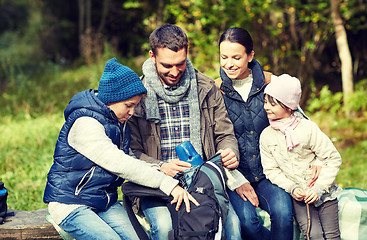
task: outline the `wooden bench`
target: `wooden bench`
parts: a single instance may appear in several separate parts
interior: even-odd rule
[[[54,226],[51,224],[52,220],[46,221],[49,216],[47,208],[34,211],[18,211],[10,210],[7,212],[15,216],[8,216],[5,223],[0,226],[0,239],[45,239],[66,240],[73,239],[56,225]],[[338,197],[339,201],[339,222],[342,240],[361,240],[366,239],[367,233],[367,189],[348,188],[343,190],[342,194]],[[264,211],[258,209],[258,215],[262,220],[265,227],[270,228],[270,216]],[[303,239],[303,235],[296,226],[295,228],[294,235],[294,240],[299,240]],[[145,218],[139,218],[144,227],[148,228],[149,224]],[[54,229],[58,227],[58,231]]]
[[[4,224],[0,224],[0,239],[15,239],[19,240],[28,239],[43,239],[58,240],[62,239],[58,232],[55,229],[52,224],[47,221],[46,217],[48,214],[47,208],[34,211],[26,211],[8,210],[8,215],[5,220]]]

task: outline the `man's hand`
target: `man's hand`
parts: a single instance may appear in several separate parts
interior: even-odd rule
[[[171,195],[172,195],[174,199],[171,202],[171,204],[177,203],[176,207],[176,211],[178,211],[182,203],[183,200],[184,202],[186,207],[186,211],[189,212],[190,212],[190,203],[189,201],[193,202],[197,207],[199,204],[193,196],[191,195],[184,189],[178,185],[171,191]]]
[[[253,206],[257,207],[259,206],[259,202],[256,194],[253,188],[250,183],[245,183],[236,189],[237,194],[245,201],[249,200],[252,204]]]
[[[305,196],[306,197],[305,191],[304,193],[303,189],[299,188],[295,188],[293,191],[293,195],[292,193],[294,199],[298,200],[296,201],[300,201],[304,200]]]
[[[310,188],[312,188],[314,185],[320,174],[320,172],[322,168],[321,166],[313,166],[311,176],[311,178],[307,185]]]
[[[239,163],[235,154],[232,149],[227,148],[223,150],[221,149],[217,152],[221,154],[221,156],[223,164],[223,166],[229,169],[231,169],[236,168],[239,164]]]
[[[179,159],[175,159],[168,163],[163,163],[161,166],[161,168],[166,175],[173,177],[178,173],[186,170],[190,168],[191,166],[191,164],[187,162],[178,160]]]
[[[315,202],[319,199],[317,194],[316,191],[312,190],[308,191],[308,192],[305,197],[304,200],[306,204],[311,204]]]

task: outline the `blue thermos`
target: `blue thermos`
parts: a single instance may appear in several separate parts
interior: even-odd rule
[[[0,196],[2,196],[6,195],[7,191],[8,190],[4,187],[4,183],[2,182],[0,182]]]
[[[186,141],[180,144],[175,147],[176,152],[180,160],[183,161],[190,163],[192,166],[201,165],[203,162],[203,160],[199,154],[198,154],[193,146],[190,141]]]
[[[7,194],[7,190],[4,186],[4,183],[2,182],[0,182],[0,223],[1,225],[4,221],[7,214],[7,203],[6,203],[8,192]]]

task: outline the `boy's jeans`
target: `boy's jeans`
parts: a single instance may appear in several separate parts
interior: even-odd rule
[[[95,240],[99,239],[103,240],[114,239],[139,239],[134,230],[132,225],[129,220],[126,210],[119,202],[117,202],[105,211],[95,211],[88,207],[80,207],[76,209],[71,213],[61,222],[60,227],[76,239],[81,240]]]

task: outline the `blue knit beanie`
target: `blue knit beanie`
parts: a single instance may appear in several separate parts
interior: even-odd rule
[[[118,102],[128,99],[137,95],[143,94],[147,92],[147,91],[138,75],[128,67],[122,65],[118,62],[116,58],[112,58],[107,62],[103,73],[99,83],[98,92],[97,96],[102,102],[106,104]]]

